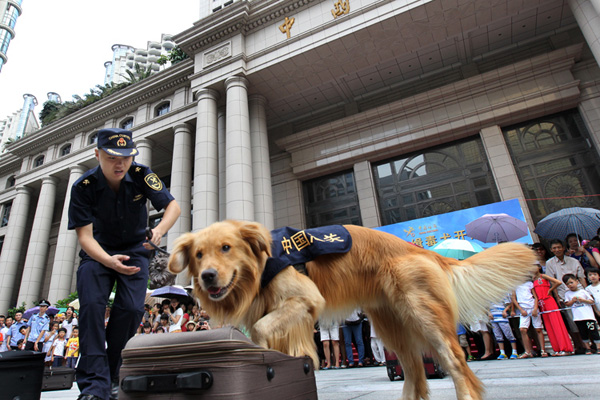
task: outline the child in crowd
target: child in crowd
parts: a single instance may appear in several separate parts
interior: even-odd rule
[[[152,334],[152,326],[151,322],[147,321],[145,323],[144,321],[142,328],[142,333],[140,334]]]
[[[45,334],[43,347],[42,352],[46,353],[45,362],[46,366],[51,366],[52,362],[52,357],[49,351],[53,344],[54,340],[57,336],[57,332],[60,324],[56,321],[54,321],[49,323],[49,331]]]
[[[17,343],[17,349],[20,350],[24,350],[25,348],[25,341],[23,337],[23,340],[19,340]],[[27,325],[25,324],[19,328],[19,333],[24,337],[27,331]]]
[[[517,359],[518,357],[516,344],[516,340],[513,334],[507,318],[508,318],[509,309],[512,312],[512,305],[509,293],[506,297],[503,302],[492,304],[489,314],[489,318],[492,326],[492,329],[500,350],[500,354],[497,358],[498,360],[511,359]],[[512,351],[510,356],[505,355],[504,342],[504,338],[509,339]]]
[[[555,356],[571,355],[573,351],[573,346],[564,322],[560,312],[555,310],[559,308],[552,294],[562,283],[557,279],[541,272],[541,267],[536,273],[533,280],[534,290],[538,299],[538,306],[551,345]]]
[[[66,344],[67,342],[66,337],[67,329],[62,327],[58,329],[58,334],[54,341],[52,346],[49,351],[51,355],[52,363],[52,367],[58,367],[63,365]]]
[[[597,320],[600,320],[600,269],[595,268],[591,268],[587,271],[587,280],[592,283],[584,289],[594,298],[595,302],[593,306]]]
[[[73,326],[71,332],[71,336],[68,340],[66,345],[67,349],[66,354],[66,366],[70,368],[75,368],[76,366],[79,355],[79,341],[78,332],[79,330],[77,326]]]
[[[457,333],[460,345],[466,353],[467,357],[466,362],[474,361],[475,357],[472,355],[470,347],[467,339],[465,327],[461,324],[459,323],[457,326]]]
[[[600,349],[600,337],[592,306],[595,302],[591,295],[586,290],[578,288],[578,279],[572,274],[564,274],[563,281],[569,290],[565,294],[565,306],[572,307],[573,318],[579,330],[587,355],[592,354],[590,343],[595,342],[596,346]]]
[[[538,299],[534,289],[533,281],[528,281],[517,287],[512,296],[513,305],[520,311],[520,321],[519,328],[523,345],[526,351],[517,358],[521,359],[533,357],[533,350],[531,341],[527,334],[528,329],[531,323],[535,329],[539,339],[541,348],[541,353],[542,357],[547,356],[545,350],[545,341],[542,329],[542,319],[538,312]]]

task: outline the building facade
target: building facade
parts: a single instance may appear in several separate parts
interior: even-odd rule
[[[10,42],[15,36],[15,27],[17,19],[22,13],[22,0],[0,0],[0,72],[3,66],[8,60],[7,53]]]
[[[22,138],[26,135],[36,132],[40,126],[34,111],[35,107],[38,103],[36,97],[30,94],[23,94],[24,102],[23,107],[19,110],[0,121],[0,154],[6,153],[6,147],[11,143]]]
[[[567,206],[599,207],[600,83],[599,1],[593,0],[502,0],[498,1],[436,0],[281,0],[239,0],[206,17],[172,38],[191,57],[10,145],[0,161],[0,201],[3,225],[0,229],[0,310],[47,296],[53,303],[73,291],[78,250],[75,232],[66,230],[69,187],[86,169],[94,166],[95,132],[100,128],[130,126],[140,151],[137,161],[150,166],[166,183],[182,208],[181,217],[163,242],[168,248],[181,233],[197,230],[224,218],[260,221],[269,228],[285,226],[306,227],[329,224],[352,223],[372,227],[514,198],[519,199],[531,229],[547,214]]]

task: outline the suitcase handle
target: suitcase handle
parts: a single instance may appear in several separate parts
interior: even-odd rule
[[[196,372],[190,372],[175,374],[144,375],[140,376],[129,376],[124,378],[121,383],[121,389],[126,393],[139,392],[150,393],[165,392],[176,392],[188,390],[207,390],[212,386],[213,380],[212,374],[207,371],[200,371]]]

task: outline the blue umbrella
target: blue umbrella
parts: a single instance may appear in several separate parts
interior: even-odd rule
[[[600,226],[600,210],[589,208],[572,207],[563,209],[548,215],[539,222],[535,228],[534,232],[546,239],[550,240],[555,239],[559,239],[564,240],[569,233],[575,233],[581,236],[585,239],[590,239],[595,236],[597,231]]]
[[[467,240],[461,239],[447,239],[443,241],[438,243],[429,249],[443,256],[457,259],[461,260],[469,257],[484,250],[481,246],[473,242]]]
[[[165,286],[161,288],[157,288],[152,292],[151,297],[174,298],[189,297],[188,293],[182,286],[176,285],[172,285],[170,286]]]

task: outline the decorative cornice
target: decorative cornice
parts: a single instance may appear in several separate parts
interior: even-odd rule
[[[251,31],[279,18],[290,12],[298,9],[318,0],[282,0],[277,2],[269,1],[259,1],[241,0],[234,3],[223,10],[202,20],[191,28],[174,36],[174,40],[190,57],[216,42],[229,37],[236,33],[241,32],[245,35]]]

